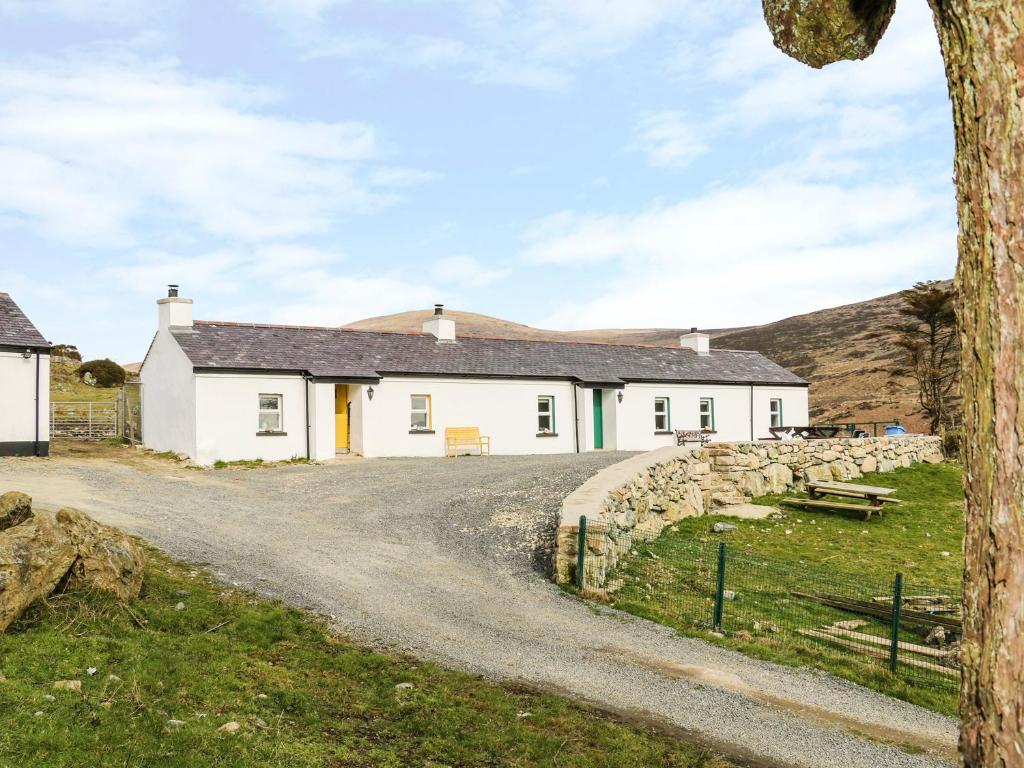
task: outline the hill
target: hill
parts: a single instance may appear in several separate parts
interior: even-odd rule
[[[898,357],[891,325],[899,321],[899,293],[791,317],[761,326],[704,330],[714,338],[714,347],[756,350],[811,382],[811,416],[813,421],[885,421],[897,418],[914,432],[924,428],[912,379],[891,375]],[[541,329],[485,315],[446,309],[463,335],[536,340],[675,346],[685,328],[602,329],[567,331]],[[432,314],[430,309],[364,319],[346,326],[353,329],[419,333],[422,322]]]

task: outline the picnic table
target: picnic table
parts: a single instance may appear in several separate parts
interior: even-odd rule
[[[806,486],[810,499],[788,498],[781,500],[787,504],[804,508],[838,510],[850,510],[863,513],[867,522],[876,511],[881,516],[884,503],[900,503],[900,500],[894,497],[895,489],[890,488],[829,481],[810,481]],[[827,495],[838,496],[844,498],[861,499],[869,501],[868,505],[839,502],[822,498]]]
[[[836,437],[842,427],[835,425],[819,425],[815,426],[781,426],[769,428],[773,439],[779,440],[796,439],[827,439]]]

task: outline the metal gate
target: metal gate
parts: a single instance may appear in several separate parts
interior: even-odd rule
[[[119,437],[120,433],[120,401],[52,401],[50,409],[50,431],[51,439],[58,438],[78,440],[94,440]]]
[[[141,383],[129,381],[123,388],[116,399],[111,401],[52,401],[50,407],[50,439],[93,440],[121,438],[137,444],[142,441],[141,395]]]

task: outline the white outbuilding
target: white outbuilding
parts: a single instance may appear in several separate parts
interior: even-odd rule
[[[462,337],[439,304],[420,334],[358,331],[338,328],[285,326],[192,320],[192,302],[172,290],[159,301],[159,326],[141,370],[144,444],[151,449],[184,453],[200,464],[238,460],[326,459],[350,452],[369,457],[446,455],[446,430],[465,427],[489,437],[492,454],[566,453],[599,450],[643,451],[676,443],[676,430],[704,430],[715,442],[768,438],[770,426],[808,424],[808,383],[756,352],[711,349],[708,336],[695,331],[682,336],[678,348]]]
[[[47,456],[49,452],[49,389],[50,345],[24,313],[7,293],[0,292],[0,456]]]

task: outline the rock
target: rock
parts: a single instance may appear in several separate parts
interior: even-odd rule
[[[767,490],[772,493],[781,493],[785,492],[791,488],[793,484],[793,474],[791,469],[783,464],[774,463],[768,465],[762,472],[766,481]]]
[[[80,692],[82,688],[82,684],[80,680],[61,680],[59,681],[55,681],[52,686],[54,690],[62,690]]]
[[[951,556],[951,552],[947,551],[943,551],[939,554],[943,557],[949,557]]]
[[[181,611],[185,610],[186,606],[185,606],[184,602],[178,602],[175,606],[175,610],[177,611]]]
[[[818,482],[833,481],[831,466],[823,464],[818,464],[806,467],[803,472],[805,482]]]
[[[185,726],[187,722],[180,720],[175,719],[171,719],[165,722],[166,727],[173,729],[177,729]]]
[[[71,570],[71,582],[83,583],[115,595],[120,599],[125,600],[137,597],[141,590],[146,560],[143,551],[120,529],[100,524],[80,511],[72,508],[63,508],[57,514],[57,521],[70,532],[78,547],[78,558]]]
[[[745,519],[765,519],[782,511],[778,508],[773,506],[750,504],[736,504],[718,508],[714,512],[715,515]]]
[[[43,696],[44,700],[48,701],[49,702],[54,702],[56,701],[56,697],[51,694],[47,694]]]
[[[31,499],[28,495],[18,492],[9,492],[0,496],[0,531],[6,530],[22,523],[32,517]]]
[[[877,461],[874,456],[868,455],[863,460],[860,466],[860,470],[864,473],[871,473],[877,471]]]
[[[120,682],[121,678],[115,674],[112,674],[108,675],[107,680],[113,682]]]
[[[96,667],[90,667],[86,669],[88,676],[94,676],[98,670],[97,669]]]
[[[414,688],[414,684],[407,682],[396,684],[395,689],[398,690],[410,690]]]
[[[721,533],[726,532],[733,531],[737,530],[737,526],[732,524],[721,522],[716,522],[713,526],[712,530],[716,533]]]
[[[225,723],[218,728],[218,732],[233,734],[240,730],[241,727],[239,723],[234,721],[230,721]]]
[[[946,634],[945,629],[941,626],[936,626],[930,631],[925,640],[925,642],[931,645],[944,646],[946,641]]]
[[[36,599],[47,597],[63,580],[72,586],[83,585],[111,592],[122,600],[137,596],[141,588],[145,561],[144,553],[120,530],[99,524],[79,511],[71,509],[63,509],[55,514],[45,511],[32,513],[30,518],[0,533],[0,632],[5,630]]]

